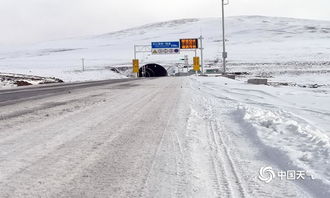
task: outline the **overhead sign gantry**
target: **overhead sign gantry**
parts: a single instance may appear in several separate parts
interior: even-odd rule
[[[151,42],[151,45],[134,45],[134,51],[133,70],[134,74],[139,72],[139,61],[137,58],[137,53],[150,53],[153,55],[175,55],[179,54],[183,51],[193,51],[195,52],[195,56],[193,59],[194,65],[193,69],[197,72],[201,69],[204,74],[203,57],[203,37],[201,36],[198,38],[192,38],[180,39],[179,41],[157,42]],[[197,56],[197,50],[200,50],[200,55],[202,56]]]

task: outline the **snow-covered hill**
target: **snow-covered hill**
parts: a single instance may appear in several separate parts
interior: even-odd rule
[[[69,81],[93,79],[116,78],[120,76],[110,71],[105,72],[104,67],[109,66],[130,64],[133,54],[133,44],[149,44],[153,41],[173,41],[184,38],[204,36],[205,55],[207,63],[212,64],[221,56],[221,33],[220,28],[221,22],[219,18],[207,18],[205,19],[184,19],[152,24],[102,35],[45,42],[14,49],[0,49],[0,72],[32,74],[57,77]],[[228,17],[226,21],[229,58],[229,64],[236,65],[274,63],[281,63],[285,64],[292,63],[309,63],[308,65],[326,66],[330,60],[330,22],[298,19],[256,16],[239,16],[237,17]],[[152,56],[140,53],[139,57],[143,63],[152,62],[172,64],[180,61],[184,54],[169,56]],[[81,61],[84,57],[86,66],[91,71],[85,72],[78,72],[81,68]],[[236,67],[228,69],[240,70]]]

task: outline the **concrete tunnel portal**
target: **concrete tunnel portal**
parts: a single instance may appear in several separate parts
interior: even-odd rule
[[[166,69],[162,66],[158,64],[154,64],[155,63],[151,64],[147,64],[140,68],[138,73],[139,77],[144,77],[144,70],[145,72],[145,77],[161,77],[168,76],[168,73]]]

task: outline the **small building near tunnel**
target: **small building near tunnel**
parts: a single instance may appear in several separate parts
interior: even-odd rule
[[[153,63],[151,64],[147,64],[141,67],[139,70],[138,76],[141,77],[163,77],[168,76],[168,73],[166,69],[162,66],[158,64]],[[144,76],[144,72],[145,70],[145,74]]]

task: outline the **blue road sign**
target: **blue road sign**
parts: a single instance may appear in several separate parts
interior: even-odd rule
[[[152,48],[155,49],[167,49],[165,48],[169,49],[180,48],[180,42],[152,42]]]

